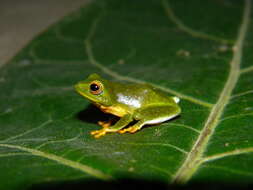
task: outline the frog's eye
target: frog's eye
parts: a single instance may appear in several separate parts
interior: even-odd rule
[[[97,95],[101,94],[103,89],[102,84],[96,81],[93,81],[90,85],[90,92],[95,95]]]

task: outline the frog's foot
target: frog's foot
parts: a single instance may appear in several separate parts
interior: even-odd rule
[[[111,126],[112,122],[111,120],[107,121],[99,121],[98,124],[99,125],[103,127],[103,128],[107,128]]]
[[[107,133],[107,129],[106,131],[107,128],[102,128],[104,129],[92,131],[90,134],[94,136],[96,138],[100,138],[100,137],[105,135]]]
[[[104,128],[99,130],[92,131],[90,134],[94,136],[95,138],[99,138],[105,135],[107,134],[105,133],[111,132],[115,132],[117,131],[109,128],[104,127],[106,128]]]
[[[122,134],[123,133],[129,132],[130,133],[134,133],[141,129],[145,124],[147,122],[144,120],[139,120],[137,123],[132,126],[129,127],[124,129],[119,130],[118,132]]]
[[[95,138],[98,138],[105,135],[107,133],[111,133],[116,132],[128,125],[133,119],[132,118],[130,114],[126,114],[128,115],[125,115],[114,125],[110,127],[105,127],[99,130],[93,131],[92,130],[91,135],[94,135]]]
[[[127,132],[132,133],[134,133],[141,129],[141,127],[137,125],[135,125],[130,127],[129,127],[118,131],[118,133],[122,134]]]

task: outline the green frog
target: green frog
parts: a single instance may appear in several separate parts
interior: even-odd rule
[[[108,133],[118,132],[119,133],[134,133],[141,129],[145,125],[158,124],[174,118],[180,114],[181,110],[178,104],[179,102],[179,98],[174,96],[168,96],[159,90],[148,84],[123,83],[110,81],[103,78],[97,74],[91,74],[86,80],[78,82],[75,86],[76,91],[81,95],[90,101],[102,111],[120,117],[120,118],[113,126],[111,120],[106,122],[98,122],[103,128],[99,130],[92,131],[91,133],[96,139]],[[133,121],[137,122],[131,126],[128,125]]]

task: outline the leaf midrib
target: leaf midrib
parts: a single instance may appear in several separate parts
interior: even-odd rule
[[[194,174],[202,163],[204,163],[200,161],[203,159],[203,154],[206,149],[207,145],[215,130],[219,123],[221,117],[226,106],[229,102],[232,92],[235,87],[238,80],[240,76],[240,66],[242,54],[243,43],[245,39],[246,32],[249,24],[250,10],[250,0],[245,0],[245,6],[242,21],[236,42],[233,48],[233,55],[232,59],[230,63],[230,70],[228,78],[222,91],[219,97],[217,102],[211,110],[202,130],[191,150],[182,165],[177,172],[173,178],[173,182],[178,183],[184,183],[188,181]]]

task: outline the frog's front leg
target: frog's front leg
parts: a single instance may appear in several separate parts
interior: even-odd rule
[[[94,131],[91,132],[91,135],[94,135],[95,138],[98,138],[105,135],[106,133],[111,132],[116,132],[128,125],[132,120],[133,122],[133,118],[132,115],[128,114],[125,115],[121,118],[120,119],[116,124],[110,127],[104,127],[103,129]]]
[[[165,121],[169,120],[177,116],[180,112],[180,108],[176,106],[166,105],[163,105],[159,106],[146,106],[148,107],[138,109],[134,114],[134,119],[138,121],[136,124],[125,129],[120,130],[119,133],[126,133],[124,132],[134,133],[142,128],[144,125],[149,124],[156,124],[161,123]]]

